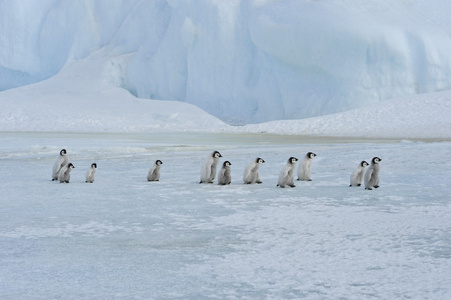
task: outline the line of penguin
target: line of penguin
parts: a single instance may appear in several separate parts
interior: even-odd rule
[[[359,165],[352,173],[350,177],[350,187],[357,186],[361,186],[363,180],[366,191],[379,187],[379,162],[382,160],[378,157],[374,157],[371,161],[371,166],[367,161],[362,161]],[[54,165],[52,171],[52,182],[57,180],[61,183],[69,183],[71,170],[75,168],[73,164],[69,162],[66,149],[62,149],[57,160]],[[214,183],[217,167],[219,160],[222,156],[219,151],[214,151],[205,161],[201,169],[201,174],[200,183]],[[290,187],[295,187],[294,180],[294,174],[298,159],[295,157],[290,157],[279,175],[277,186],[281,188]],[[258,157],[249,163],[245,169],[243,175],[243,182],[246,184],[262,184],[258,171],[261,164],[266,162],[262,158]],[[298,179],[302,181],[311,181],[311,172],[312,162],[316,154],[312,152],[308,152],[299,165],[297,173]],[[217,181],[219,185],[227,185],[231,184],[231,165],[230,161],[225,161],[222,165],[221,169],[217,172],[218,177]],[[160,177],[160,169],[163,162],[157,159],[149,171],[147,177],[147,181],[159,181]],[[97,163],[92,163],[86,174],[86,183],[93,183],[95,178],[97,167]]]

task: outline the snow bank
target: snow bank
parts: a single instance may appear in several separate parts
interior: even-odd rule
[[[5,90],[49,78],[75,62],[89,57],[102,48],[105,56],[119,59],[128,54],[128,60],[122,63],[113,83],[139,97],[161,100],[175,100],[192,104],[231,124],[243,124],[285,119],[295,119],[319,116],[348,110],[385,100],[405,96],[451,89],[451,21],[448,13],[451,9],[451,2],[428,0],[395,2],[388,0],[373,1],[343,0],[315,1],[293,0],[279,1],[253,0],[249,1],[165,0],[146,1],[142,0],[110,1],[30,0],[25,7],[21,1],[1,1],[0,6],[0,89]],[[50,93],[63,93],[55,85]]]
[[[19,88],[8,90],[0,93],[0,131],[62,132],[129,132],[158,131],[214,131],[228,126],[221,121],[193,105],[176,101],[164,101],[141,99],[135,97],[125,90],[114,86],[113,82],[117,80],[116,75],[126,57],[105,60],[102,52],[94,54],[88,58],[65,67],[59,74],[45,81]]]
[[[130,55],[107,58],[102,50],[84,59],[68,65],[57,75],[47,80],[23,87],[0,92],[0,131],[61,132],[175,132],[186,131],[209,132],[264,133],[312,136],[382,138],[417,139],[451,139],[451,90],[414,96],[386,101],[341,113],[306,119],[277,121],[241,126],[230,126],[193,105],[176,101],[161,101],[136,98],[124,89],[114,86],[123,79],[120,76],[122,68],[130,60]]]
[[[243,131],[255,133],[265,133],[292,134],[310,136],[348,137],[414,139],[451,139],[451,91],[440,92],[406,97],[386,101],[341,113],[299,120],[293,120],[277,121],[245,126]]]

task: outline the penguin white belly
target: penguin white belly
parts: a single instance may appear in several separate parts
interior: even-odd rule
[[[350,177],[350,186],[360,186],[362,182],[364,173],[364,167],[359,167],[355,170],[354,170]]]
[[[287,185],[291,187],[295,187],[294,182],[294,166],[290,165],[291,166],[287,166],[280,172],[278,182],[278,186],[279,186],[283,188]]]
[[[258,171],[258,165],[249,165],[245,170],[243,174],[243,182],[247,184],[251,184],[253,183],[260,182]]]
[[[298,170],[298,180],[306,181],[310,181],[311,179],[311,168],[312,160],[310,159],[304,159],[300,164]]]
[[[212,158],[208,158],[205,162],[201,170],[201,179],[200,183],[213,183],[214,180],[216,175],[216,171],[218,160],[219,159]]]
[[[65,156],[60,156],[54,164],[52,170],[52,180],[58,180],[58,176],[60,171],[62,167],[68,164],[68,158],[65,154]]]
[[[154,165],[149,172],[147,176],[147,180],[150,181],[159,181],[160,177],[160,166]]]
[[[73,167],[72,168],[72,164],[68,164],[70,165],[66,165],[63,167],[61,169],[58,176],[58,181],[60,181],[60,183],[69,183],[70,181],[70,174]]]
[[[367,170],[365,174],[365,189],[369,189],[370,190],[374,187],[376,187],[376,189],[379,185],[379,165],[377,164],[373,165],[371,165]]]
[[[86,180],[84,180],[88,183],[93,183],[95,178],[96,170],[96,168],[92,168],[88,169],[86,176]]]

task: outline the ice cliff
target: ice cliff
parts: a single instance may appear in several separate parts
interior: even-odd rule
[[[280,1],[270,0],[114,0],[13,0],[0,2],[0,90],[15,88],[52,77],[64,67],[85,59],[101,49],[109,61],[103,73],[104,80],[129,91],[136,97],[163,100],[176,100],[193,104],[231,124],[255,123],[281,119],[296,119],[323,115],[348,110],[391,98],[451,89],[451,2],[443,0],[371,1],[347,0],[284,0]]]

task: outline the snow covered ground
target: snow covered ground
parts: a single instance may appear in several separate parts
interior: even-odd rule
[[[451,299],[451,232],[450,213],[451,143],[447,141],[427,142],[400,140],[373,140],[312,138],[262,134],[214,133],[0,133],[0,195],[0,299],[327,299]],[[289,156],[301,158],[309,150],[318,154],[313,163],[312,182],[297,182],[297,187],[281,189],[276,187],[278,173]],[[207,155],[216,148],[232,165],[232,185],[198,184],[200,167]],[[372,191],[348,187],[350,174],[361,160],[370,160],[374,155],[381,158],[381,188]],[[51,168],[61,148],[66,148],[74,168],[70,185],[51,182]],[[257,155],[267,160],[260,169],[263,183],[259,185],[244,185],[241,181],[243,169]],[[161,182],[146,182],[147,171],[157,158],[163,161]],[[96,180],[93,184],[84,183],[84,174],[92,162],[99,164]]]
[[[151,1],[128,1],[35,1],[25,8],[20,1],[0,2],[0,116],[0,299],[6,299],[390,299],[451,299],[451,187],[451,105],[449,43],[450,24],[445,1],[407,1],[397,5],[387,0],[372,3],[336,1]],[[313,164],[313,182],[298,182],[296,188],[276,188],[279,171],[291,155],[301,159],[308,150],[318,154]],[[201,163],[215,149],[232,163],[232,185],[226,186],[198,184]],[[371,191],[348,187],[349,176],[363,158],[369,162],[374,155],[381,158],[381,188]],[[74,168],[70,185],[50,181],[53,162],[62,148],[66,148]],[[243,185],[240,180],[245,166],[258,155],[267,161],[261,168],[262,185]],[[146,182],[147,172],[157,158],[163,161],[161,182]],[[85,184],[83,176],[92,162],[99,164],[95,183]],[[220,119],[247,126],[230,126]]]

